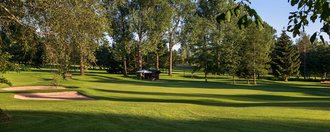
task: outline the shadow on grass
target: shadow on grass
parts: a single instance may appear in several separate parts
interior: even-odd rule
[[[203,79],[204,81],[205,77],[204,76],[194,75],[188,75],[184,76],[179,76],[187,79]],[[210,76],[212,77],[208,77],[208,79],[231,79],[231,77],[227,76]]]
[[[288,96],[270,95],[256,95],[258,94],[253,95],[249,94],[250,95],[228,95],[214,94],[194,93],[174,93],[154,92],[149,92],[131,91],[113,90],[97,89],[93,89],[100,92],[118,93],[123,94],[148,95],[154,95],[159,97],[160,96],[169,96],[188,97],[196,97],[211,98],[215,99],[219,98],[223,98],[228,99],[240,101],[252,101],[256,102],[275,101],[329,101],[330,104],[330,98],[323,98],[303,97],[292,97]]]
[[[236,107],[279,107],[302,108],[315,109],[326,110],[330,110],[330,98],[315,98],[293,97],[284,96],[262,95],[227,95],[205,94],[191,94],[171,93],[149,92],[122,91],[118,90],[109,90],[95,89],[95,90],[103,92],[113,93],[130,94],[134,96],[126,98],[121,97],[97,96],[92,96],[92,98],[104,100],[116,101],[131,102],[139,102],[162,103],[175,103],[190,104],[210,106],[215,106]],[[239,101],[252,101],[248,103],[235,103],[213,100],[217,98],[220,99],[229,99]],[[204,97],[202,98],[181,98],[179,99],[175,97],[173,98],[164,98],[164,96],[190,97]],[[157,98],[147,97],[138,97],[135,95],[155,95]]]
[[[275,120],[277,119],[245,119],[223,118],[216,118],[200,120],[201,119],[189,120],[159,119],[158,118],[142,116],[124,115],[109,113],[97,114],[99,113],[72,113],[56,112],[34,111],[8,111],[12,116],[13,118],[11,122],[4,124],[0,124],[0,131],[42,132],[47,131],[47,132],[60,131],[127,131],[174,131],[180,132],[185,131],[189,132],[200,131],[267,131],[328,131],[330,128],[329,122],[317,120],[289,119]]]
[[[133,79],[124,79],[121,77],[111,77],[110,75],[106,76],[97,74],[92,74],[94,75],[89,75],[96,80],[89,81],[91,82],[104,83],[127,84],[132,85],[149,86],[152,86],[172,88],[192,88],[215,89],[237,89],[254,90],[270,92],[295,92],[302,93],[308,95],[319,96],[323,96],[330,97],[330,88],[327,87],[322,85],[315,85],[295,84],[284,84],[277,82],[264,80],[266,81],[259,81],[259,85],[253,85],[241,84],[233,85],[230,81],[218,82],[210,82],[206,83],[201,80],[189,80],[167,79],[163,79],[159,81],[148,81]]]

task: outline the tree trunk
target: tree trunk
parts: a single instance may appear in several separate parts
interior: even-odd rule
[[[138,44],[138,58],[139,66],[139,70],[142,70],[143,66],[142,62],[143,64],[142,60],[143,62],[142,54],[142,48],[141,41],[139,41]]]
[[[217,69],[218,67],[217,71],[217,75],[220,75],[220,69],[219,71],[220,67],[220,62],[221,64],[220,60],[221,62],[220,58],[221,56],[219,50],[216,52],[218,52],[217,55]]]
[[[253,54],[253,82],[255,86],[257,84],[256,79],[256,50],[255,43],[253,43],[253,51],[254,49]]]
[[[127,63],[126,56],[123,57],[124,62],[123,60],[124,70],[124,76],[127,77]]]
[[[235,75],[233,75],[233,84],[236,84],[235,77]]]
[[[207,76],[208,74],[208,65],[206,64],[204,72],[205,74],[205,81],[207,84],[208,80]]]
[[[326,80],[327,76],[327,73],[325,72],[323,72],[320,77],[321,78],[321,82],[322,81]]]
[[[173,54],[172,49],[173,51],[173,47],[171,44],[169,47],[170,56],[169,57],[169,71],[168,75],[171,76],[172,76],[172,72],[173,60],[172,61],[173,57]]]
[[[142,62],[143,64],[142,59],[143,61],[142,54],[142,49],[141,36],[138,43],[138,58],[139,66],[139,70],[142,70],[143,66],[143,65]],[[140,79],[142,79],[142,73],[140,73],[139,78]]]
[[[327,72],[324,72],[323,77],[325,81],[327,77]]]
[[[84,67],[83,58],[81,56],[80,61],[80,75],[83,76],[84,76],[85,72],[84,71]]]
[[[157,49],[156,51],[156,68],[155,66],[156,70],[159,70],[159,53]]]
[[[209,73],[205,72],[205,81],[207,84],[208,80],[208,74]]]
[[[255,71],[253,74],[253,81],[255,85],[257,84],[256,77],[257,77]]]
[[[307,56],[306,51],[307,53],[306,48],[306,44],[304,44],[304,54],[303,59],[304,63],[303,61],[304,69],[303,68],[304,72],[304,80],[306,80],[306,75],[307,73],[306,74],[307,70],[307,66],[306,68],[307,64],[307,61],[306,63],[307,59]]]

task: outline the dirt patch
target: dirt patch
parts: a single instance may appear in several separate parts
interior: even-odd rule
[[[34,90],[42,90],[57,89],[65,89],[64,87],[56,86],[58,87],[54,86],[24,86],[20,87],[13,87],[5,88],[2,90],[11,91],[19,91]]]
[[[75,91],[71,91],[69,92],[60,92],[42,93],[23,93],[15,94],[14,98],[18,99],[27,100],[93,100],[93,98],[88,97],[81,94]]]

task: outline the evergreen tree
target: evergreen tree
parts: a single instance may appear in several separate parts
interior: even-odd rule
[[[240,65],[239,72],[240,76],[247,78],[249,84],[249,79],[252,78],[254,84],[257,84],[257,76],[267,74],[269,67],[269,63],[271,60],[270,58],[271,48],[274,41],[272,36],[275,33],[273,29],[265,23],[264,24],[264,28],[259,28],[255,25],[253,24],[247,28],[245,33],[245,38],[242,45],[241,46],[241,50],[240,55],[242,58]]]
[[[216,64],[214,59],[215,57],[213,53],[214,48],[211,42],[211,38],[209,37],[211,36],[206,33],[210,32],[211,24],[207,24],[207,20],[201,17],[195,17],[194,19],[193,17],[194,24],[193,24],[189,26],[194,26],[193,31],[194,32],[191,37],[196,39],[192,39],[191,44],[191,49],[193,53],[192,57],[193,63],[197,64],[197,66],[194,70],[194,71],[198,71],[202,70],[204,73],[205,78],[205,82],[208,82],[208,74],[213,72],[216,71]]]
[[[280,37],[278,39],[276,43],[275,48],[272,54],[272,65],[273,71],[275,76],[281,77],[284,81],[288,81],[289,77],[292,76],[297,76],[299,73],[299,69],[301,62],[299,57],[300,57],[297,49],[293,46],[289,36],[287,35],[285,31],[282,31],[282,33]]]
[[[309,37],[306,33],[302,33],[302,36],[301,34],[300,38],[297,43],[297,47],[300,54],[301,58],[302,65],[301,66],[300,71],[302,74],[304,78],[305,80],[307,75],[308,74],[307,59],[308,58],[307,53],[310,51],[311,47],[311,43],[309,39]]]
[[[224,35],[224,40],[222,41],[221,50],[220,48],[221,57],[221,61],[220,72],[225,73],[226,73],[232,76],[233,82],[235,85],[235,77],[240,66],[241,58],[242,58],[240,54],[241,50],[241,48],[244,38],[245,40],[244,32],[246,31],[242,30],[239,30],[235,23],[228,23],[225,25],[225,30],[229,30],[231,32],[225,32]]]

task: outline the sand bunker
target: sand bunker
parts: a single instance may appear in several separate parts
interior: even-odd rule
[[[42,93],[23,93],[15,94],[14,98],[18,99],[27,100],[93,100],[93,98],[87,97],[75,91],[72,91],[68,92],[60,92]]]
[[[21,87],[13,87],[5,88],[2,90],[11,91],[19,91],[34,90],[42,90],[57,89],[66,89],[63,87],[57,86],[59,87],[53,86],[23,86]]]

